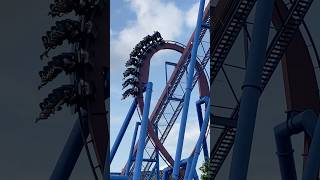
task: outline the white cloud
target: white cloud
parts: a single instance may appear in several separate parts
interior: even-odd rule
[[[196,24],[198,11],[199,7],[199,3],[197,2],[198,3],[194,3],[190,9],[186,12],[186,25],[191,28],[194,28]]]
[[[188,121],[186,125],[186,129],[184,139],[184,146],[183,157],[189,156],[195,146],[197,140],[199,136],[200,132],[200,131],[196,116],[192,117],[189,116]],[[166,140],[165,145],[166,148],[171,155],[174,157],[177,144],[180,125],[181,124],[176,122],[173,126]]]
[[[185,17],[186,17],[185,21],[186,25],[190,28],[195,28],[198,14],[199,5],[199,1],[195,3],[194,3],[188,11],[186,12]],[[205,3],[205,8],[208,5],[209,1],[210,0],[207,0]]]
[[[133,10],[137,18],[133,21],[127,24],[125,28],[120,31],[115,37],[111,39],[111,69],[119,67],[119,64],[123,64],[126,59],[127,59],[130,52],[139,41],[145,36],[152,33],[156,30],[160,32],[165,39],[176,39],[182,32],[184,21],[183,16],[183,12],[172,3],[165,3],[158,0],[147,1],[143,0],[132,0],[128,1],[132,10]]]
[[[195,3],[185,12],[177,7],[174,3],[170,2],[164,2],[160,0],[127,0],[123,3],[129,3],[130,8],[134,13],[136,17],[133,21],[127,22],[125,27],[121,30],[117,32],[111,30],[111,70],[119,70],[119,66],[121,67],[128,58],[129,54],[136,44],[145,36],[152,33],[157,30],[161,33],[164,39],[173,40],[177,40],[179,36],[183,33],[188,32],[189,37],[196,23],[199,5],[199,0]],[[205,3],[208,4],[208,0]]]

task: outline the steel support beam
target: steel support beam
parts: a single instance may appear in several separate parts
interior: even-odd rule
[[[205,102],[206,106],[205,116],[203,124],[202,124],[200,133],[193,156],[191,165],[190,170],[188,177],[188,180],[192,180],[195,174],[195,170],[201,150],[201,147],[205,144],[203,143],[205,140],[205,135],[208,127],[210,114],[210,97],[203,97]]]
[[[266,49],[268,41],[270,21],[271,23],[273,4],[273,0],[257,0],[255,19],[255,23],[253,29],[253,34],[251,46],[247,62],[247,68],[245,76],[245,80],[242,89],[242,93],[240,105],[239,117],[237,125],[237,130],[236,134],[230,171],[229,180],[246,180],[249,162],[254,129],[258,104],[259,99],[262,91],[261,88],[261,77],[263,68],[266,58]]]
[[[149,81],[146,85],[146,94],[143,112],[143,116],[142,119],[140,132],[139,137],[138,147],[137,151],[135,164],[134,175],[133,180],[140,180],[141,178],[141,170],[143,158],[143,154],[145,145],[145,140],[147,136],[147,128],[149,119],[149,115],[150,105],[152,93],[152,88],[153,84],[150,82]]]
[[[282,180],[297,180],[297,177],[293,152],[294,152],[291,141],[291,136],[298,133],[305,132],[308,136],[312,137],[315,133],[314,127],[317,125],[317,116],[315,112],[311,110],[308,110],[301,113],[297,114],[296,113],[291,115],[289,113],[289,118],[287,121],[277,125],[274,129],[277,151],[278,158],[280,167],[281,177]],[[303,174],[303,180],[314,180],[317,178],[309,178],[314,176],[314,169],[317,163],[310,155],[307,161],[307,165]],[[317,168],[316,173],[317,174]]]
[[[129,180],[129,177],[127,176],[115,175],[111,175],[110,178],[112,180]]]
[[[216,115],[211,114],[211,120],[213,125],[218,125],[226,127],[236,128],[237,126],[237,121],[238,120],[229,118],[218,116],[214,116]]]
[[[317,118],[316,125],[315,129],[314,130],[312,139],[310,147],[308,159],[307,159],[305,168],[303,173],[302,180],[317,180],[318,178],[319,171],[320,165],[320,155],[319,151],[320,147],[320,125],[319,118]]]
[[[199,124],[199,128],[201,129],[203,122],[202,110],[201,105],[202,103],[206,103],[205,100],[205,98],[201,98],[200,100],[196,102],[196,107],[198,119]],[[204,159],[207,160],[209,159],[209,155],[207,142],[205,138],[203,141],[203,145]],[[210,112],[210,107],[209,110]]]
[[[159,151],[156,146],[156,161],[155,168],[156,176],[156,180],[160,180],[160,171],[159,156]],[[155,132],[158,137],[158,125],[156,124],[154,124]]]
[[[172,170],[170,167],[168,167],[164,169],[163,170],[162,180],[168,180],[169,179],[169,175]]]
[[[68,180],[76,163],[78,159],[85,142],[83,138],[87,138],[89,133],[88,130],[88,126],[87,121],[82,124],[79,123],[81,123],[79,119],[78,118],[75,122],[71,132],[66,143],[62,152],[57,162],[53,172],[51,175],[50,180]]]
[[[136,137],[137,135],[138,129],[141,124],[140,122],[136,122],[136,123],[135,127],[132,141],[130,150],[129,155],[129,156],[126,167],[125,174],[127,176],[129,175],[131,164],[133,160],[133,152],[136,141]]]
[[[117,136],[113,146],[111,150],[110,157],[110,165],[112,161],[119,146],[124,135],[129,124],[132,117],[137,106],[137,101],[135,98],[134,101],[133,101],[126,117],[123,123],[118,135]]]
[[[173,170],[173,178],[174,180],[178,180],[179,178],[180,164],[181,156],[183,145],[185,131],[185,127],[186,125],[188,112],[189,108],[190,98],[192,90],[192,85],[194,72],[196,61],[197,53],[199,42],[199,38],[201,30],[202,21],[203,13],[205,2],[205,0],[200,0],[199,10],[198,11],[197,24],[194,37],[191,55],[191,58],[189,66],[189,72],[188,76],[186,89],[184,98],[184,102],[182,115],[180,124],[178,140]]]

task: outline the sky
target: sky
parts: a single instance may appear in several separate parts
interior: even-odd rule
[[[124,63],[128,58],[131,51],[134,47],[144,36],[153,34],[154,31],[159,31],[165,40],[175,40],[186,45],[195,27],[198,9],[199,8],[198,1],[192,0],[186,3],[179,0],[172,1],[164,0],[156,0],[152,1],[146,0],[111,0],[111,25],[110,29],[111,39],[111,82],[110,117],[111,131],[110,140],[112,145],[133,100],[131,97],[121,101],[122,75],[125,69]],[[165,65],[165,61],[177,62],[181,54],[167,50],[163,50],[156,54],[152,59],[150,77],[150,81],[154,83],[151,107],[151,112],[164,87],[166,82]],[[197,89],[195,86],[190,103],[190,108],[182,158],[188,157],[195,144],[196,138],[199,133],[198,124],[196,116],[195,102],[199,99]],[[136,112],[111,165],[111,172],[119,172],[124,166],[128,157],[128,146],[131,142],[135,122],[140,119]],[[166,148],[173,158],[174,158],[180,122],[180,116],[170,133],[165,144]],[[172,72],[173,67],[168,67],[168,79]],[[161,162],[161,169],[167,166]],[[185,86],[185,76],[182,80]],[[207,42],[209,40],[208,35],[206,35]],[[205,48],[210,48],[208,44]],[[203,161],[202,157],[199,162]]]

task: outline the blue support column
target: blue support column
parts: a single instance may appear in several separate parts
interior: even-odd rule
[[[163,168],[163,173],[162,180],[168,180],[169,178],[169,176],[171,169],[172,168],[168,167],[164,169]]]
[[[152,180],[152,176],[153,177],[156,170],[156,166],[154,166],[151,172],[146,179],[148,180]]]
[[[180,124],[178,140],[173,170],[173,178],[174,180],[178,180],[179,178],[179,173],[181,156],[183,145],[185,130],[187,119],[189,107],[191,93],[192,91],[192,84],[197,54],[201,29],[205,0],[200,0],[200,2],[197,20],[197,25],[195,31],[192,50],[191,54],[191,58],[189,66],[189,72],[188,76],[186,89],[184,98],[184,102],[182,115]]]
[[[157,147],[155,147],[156,149],[156,162],[155,166],[156,176],[156,180],[160,180],[160,171],[159,156],[159,149],[158,151]],[[156,124],[154,124],[155,134],[156,132],[157,138],[158,136],[158,125]]]
[[[130,149],[129,156],[126,167],[125,174],[127,177],[129,174],[130,168],[132,163],[133,157],[133,152],[136,141],[136,137],[137,135],[138,129],[141,124],[140,122],[136,122],[134,132],[132,141]]]
[[[77,119],[74,125],[66,143],[62,152],[57,162],[53,172],[51,175],[50,180],[68,180],[77,161],[82,149],[84,145],[84,143],[83,136],[85,139],[87,138],[89,133],[88,130],[87,122],[84,122],[82,127],[81,124],[79,123],[81,123],[79,119]]]
[[[320,156],[319,152],[320,146],[320,122],[318,117],[317,121],[316,126],[314,130],[310,147],[309,154],[304,171],[303,172],[302,180],[314,180],[318,179],[319,170],[320,166]]]
[[[204,97],[206,104],[206,108],[204,121],[201,127],[201,129],[198,141],[197,140],[196,148],[193,154],[192,163],[190,169],[189,175],[188,176],[188,180],[192,180],[193,176],[194,177],[196,165],[197,165],[198,158],[200,154],[201,150],[201,147],[205,139],[205,136],[208,126],[210,114],[210,97]]]
[[[199,178],[197,172],[195,170],[194,179],[195,180],[199,180]]]
[[[137,106],[137,100],[135,99],[132,104],[124,121],[118,135],[117,136],[113,146],[111,150],[110,157],[110,165],[112,161],[119,146],[122,139],[129,124],[132,117]]]
[[[110,180],[129,180],[129,177],[127,176],[115,175],[111,175],[110,178]]]
[[[193,156],[192,154],[187,160],[186,170],[185,171],[185,175],[184,179],[188,179],[188,177],[190,170],[192,162]]]
[[[196,102],[196,107],[197,113],[199,124],[199,128],[201,129],[203,122],[202,110],[201,105],[203,103],[207,103],[205,102],[204,98],[202,98]],[[206,162],[209,158],[208,147],[206,139],[205,138],[203,142],[203,146],[204,158]],[[206,105],[208,104],[204,104]]]
[[[134,175],[133,180],[140,180],[141,174],[141,170],[143,158],[143,154],[145,145],[145,141],[147,134],[147,126],[149,119],[149,115],[150,105],[152,93],[152,88],[153,84],[150,82],[148,82],[146,86],[146,95],[144,104],[143,115],[142,119],[140,132],[139,137],[138,147],[137,151],[135,164]]]
[[[242,94],[241,98],[239,114],[239,118],[237,124],[237,129],[235,141],[232,158],[229,180],[246,180],[249,162],[254,129],[258,104],[259,99],[262,91],[261,88],[261,77],[263,68],[266,58],[266,49],[268,41],[269,32],[269,28],[271,20],[273,7],[273,0],[257,0],[255,19],[253,30],[253,34],[251,46],[247,62],[247,68],[245,76],[245,80],[242,89]]]

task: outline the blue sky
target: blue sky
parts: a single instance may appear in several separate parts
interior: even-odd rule
[[[160,32],[165,40],[173,40],[185,44],[187,43],[194,29],[196,21],[198,6],[198,0],[185,1],[181,0],[111,0],[111,86],[110,110],[111,124],[111,131],[110,140],[112,145],[131,104],[133,100],[131,97],[121,101],[122,87],[122,74],[125,69],[124,65],[132,49],[142,38],[148,34],[152,34],[156,30]],[[178,53],[167,50],[158,53],[154,56],[151,64],[150,79],[154,84],[150,114],[163,89],[166,83],[165,76],[165,70],[164,61],[177,62],[180,56]],[[192,150],[199,132],[196,116],[195,105],[195,101],[199,98],[197,91],[193,91],[190,106],[187,128],[184,145],[183,157],[187,157]],[[116,155],[111,165],[111,172],[119,172],[124,166],[128,156],[135,122],[139,120],[137,114],[135,113]],[[177,139],[178,130],[180,119],[179,117],[167,139],[165,145],[172,157],[174,157]],[[172,71],[169,67],[168,77]],[[162,162],[161,167],[165,167]]]

